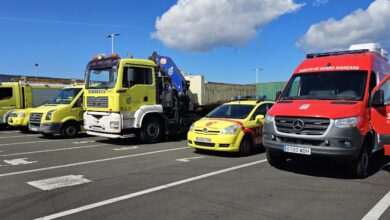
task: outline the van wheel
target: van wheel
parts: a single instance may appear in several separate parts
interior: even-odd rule
[[[365,142],[363,148],[362,148],[358,158],[354,161],[352,163],[350,166],[351,172],[354,177],[362,179],[368,176],[369,174],[370,165],[371,159],[371,154],[367,142]]]
[[[143,121],[139,136],[142,142],[145,143],[154,143],[160,141],[162,137],[163,133],[163,128],[162,123],[160,119],[156,117],[148,117]]]
[[[271,153],[271,152],[267,150],[266,153],[267,160],[270,165],[277,168],[280,168],[284,166],[286,162],[286,158],[282,155],[274,153]]]
[[[64,124],[61,130],[61,134],[63,138],[73,138],[77,136],[78,132],[78,128],[76,123],[72,122],[69,122]]]
[[[248,137],[244,137],[241,142],[240,145],[239,150],[239,154],[242,156],[247,156],[251,153],[252,149],[253,149],[252,144],[249,138]]]

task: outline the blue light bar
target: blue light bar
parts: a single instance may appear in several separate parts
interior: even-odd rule
[[[317,53],[307,54],[306,58],[310,59],[313,58],[319,57],[332,56],[341,55],[352,54],[356,54],[369,52],[369,50],[367,49],[363,49],[361,50],[356,50],[338,51],[333,52]]]
[[[235,96],[233,99],[233,101],[251,100],[266,100],[266,96],[265,95],[261,96],[258,96],[255,95],[251,96]]]

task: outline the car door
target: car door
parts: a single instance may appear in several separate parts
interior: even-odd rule
[[[247,128],[252,130],[254,134],[254,141],[256,144],[260,144],[262,140],[262,132],[264,119],[260,122],[256,121],[256,116],[259,115],[263,115],[265,118],[265,116],[267,112],[272,106],[272,104],[268,103],[264,103],[257,107],[257,108],[252,115],[248,123]]]
[[[385,155],[390,156],[390,74],[373,90],[371,97],[371,122],[373,130],[379,135],[379,143],[385,150]]]

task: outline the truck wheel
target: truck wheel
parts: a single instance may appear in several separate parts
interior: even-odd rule
[[[283,155],[279,155],[271,152],[267,150],[266,153],[267,160],[270,165],[277,168],[280,168],[284,166],[286,161],[285,157]]]
[[[367,177],[369,175],[369,171],[371,159],[371,156],[370,151],[367,143],[366,141],[360,153],[358,158],[354,161],[352,163],[350,167],[352,175],[357,178],[361,178],[360,179]]]
[[[78,128],[76,123],[72,122],[69,122],[64,124],[61,130],[61,134],[63,138],[73,138],[77,136],[78,132]]]
[[[142,128],[141,128],[139,137],[143,143],[154,143],[160,141],[162,137],[163,133],[163,128],[162,123],[160,119],[156,117],[149,117],[145,119],[144,120],[142,124]]]
[[[251,153],[253,146],[252,148],[252,144],[249,138],[248,137],[244,137],[241,141],[239,149],[239,154],[242,156],[247,156]]]

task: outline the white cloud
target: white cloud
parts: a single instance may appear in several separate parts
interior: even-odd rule
[[[156,19],[156,31],[152,33],[152,37],[161,41],[168,47],[174,49],[188,51],[204,51],[219,47],[228,46],[238,47],[242,46],[257,35],[258,30],[273,20],[284,14],[292,12],[299,9],[304,4],[297,4],[292,0],[177,0],[179,1],[160,17]]]
[[[322,22],[312,25],[304,36],[300,38],[296,44],[299,48],[307,52],[322,51],[345,49],[352,44],[372,42],[376,42],[381,43],[382,46],[386,48],[390,48],[390,0],[376,0],[365,10],[359,9],[339,20],[334,19],[332,18]]]
[[[329,0],[315,0],[313,3],[314,6],[318,6],[328,3]]]

